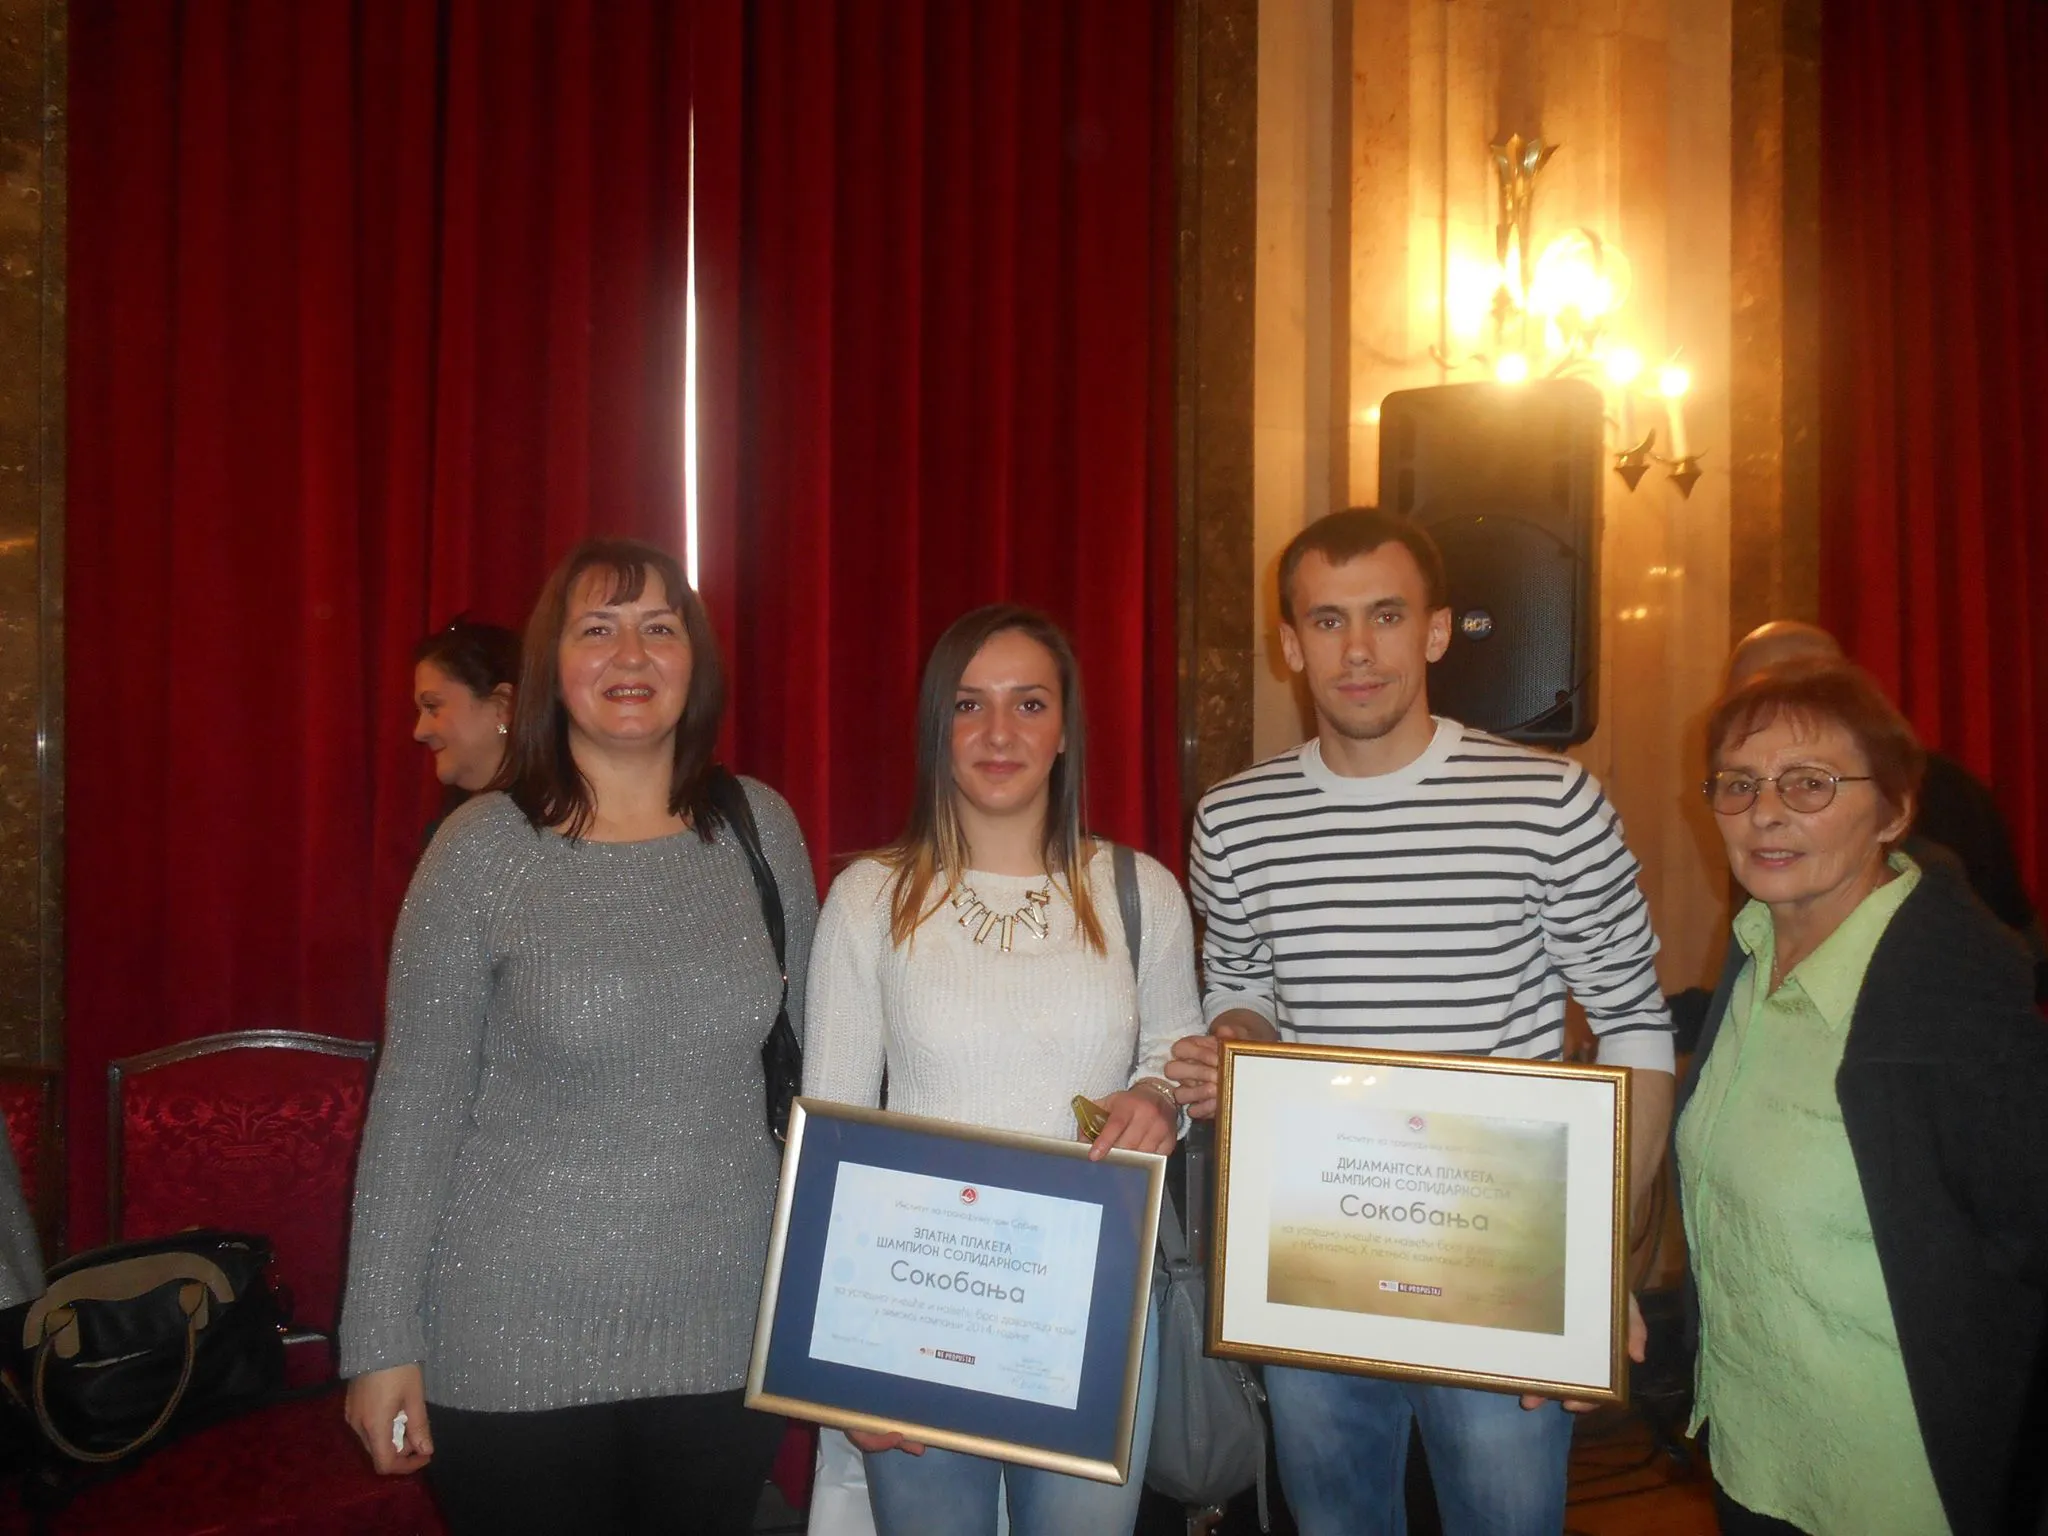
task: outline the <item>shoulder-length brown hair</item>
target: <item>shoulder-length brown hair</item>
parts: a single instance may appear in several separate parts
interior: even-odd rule
[[[979,608],[957,619],[937,640],[923,673],[917,713],[916,784],[911,812],[902,834],[873,855],[892,868],[890,930],[893,943],[908,944],[920,924],[952,898],[967,867],[969,854],[957,807],[957,789],[952,772],[952,735],[956,696],[966,667],[988,641],[1005,632],[1018,632],[1041,644],[1053,657],[1058,675],[1065,744],[1050,773],[1042,847],[1046,871],[1064,887],[1087,945],[1102,953],[1106,944],[1087,881],[1084,797],[1086,758],[1085,712],[1079,670],[1068,638],[1051,618],[1033,609],[1005,604]]]
[[[691,651],[691,676],[684,709],[674,736],[669,812],[688,816],[699,836],[710,842],[720,819],[708,795],[715,749],[725,705],[726,687],[718,647],[706,610],[673,556],[656,546],[631,539],[592,538],[575,547],[548,578],[526,626],[509,748],[493,787],[506,792],[536,829],[559,828],[573,840],[585,833],[596,810],[592,787],[576,764],[570,748],[568,714],[560,692],[559,651],[571,599],[580,580],[593,569],[610,575],[609,603],[638,600],[650,575],[659,578],[668,601],[680,614]]]

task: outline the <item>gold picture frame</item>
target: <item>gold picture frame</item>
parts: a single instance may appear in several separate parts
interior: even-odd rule
[[[1089,1145],[799,1097],[792,1106],[746,1389],[746,1406],[843,1429],[899,1434],[919,1443],[1116,1484],[1127,1481],[1149,1311],[1165,1158],[1120,1149],[1091,1161]],[[1019,1370],[1014,1353],[1029,1332],[1039,1361],[1064,1350],[1070,1371]],[[1058,1239],[1061,1218],[1082,1223],[1094,1246]],[[1100,1206],[1099,1226],[1077,1207]],[[1042,1244],[1033,1257],[1011,1239]],[[983,1236],[952,1230],[972,1223]]]
[[[1413,1053],[1300,1043],[1223,1041],[1221,1047],[1208,1351],[1233,1359],[1603,1403],[1627,1401],[1628,1069],[1488,1057]]]

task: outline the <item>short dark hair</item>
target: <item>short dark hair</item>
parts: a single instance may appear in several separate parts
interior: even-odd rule
[[[1798,659],[1758,673],[1716,702],[1707,726],[1709,762],[1784,716],[1806,725],[1835,724],[1854,739],[1868,761],[1873,785],[1895,813],[1904,811],[1915,802],[1924,773],[1926,755],[1911,726],[1868,672],[1846,661]]]
[[[1408,519],[1373,507],[1353,507],[1327,514],[1309,524],[1287,544],[1279,564],[1279,599],[1282,622],[1291,624],[1295,621],[1291,583],[1304,557],[1311,552],[1320,552],[1333,564],[1341,564],[1394,542],[1409,550],[1424,578],[1427,607],[1432,611],[1449,606],[1442,553],[1425,529]]]
[[[673,555],[652,545],[632,539],[592,538],[576,546],[547,579],[527,625],[508,753],[492,788],[506,791],[537,830],[559,826],[572,839],[584,833],[595,811],[593,792],[570,752],[568,714],[560,693],[559,650],[570,600],[580,579],[593,569],[610,574],[609,602],[631,602],[639,597],[651,573],[662,581],[665,596],[680,614],[691,649],[691,678],[683,712],[676,731],[668,810],[672,815],[688,815],[700,838],[709,842],[722,819],[710,796],[714,754],[725,707],[726,687],[720,655],[707,611]]]
[[[512,631],[501,626],[473,621],[459,614],[447,626],[424,637],[412,650],[413,665],[431,664],[450,679],[461,684],[480,700],[516,682],[520,663],[520,641]]]

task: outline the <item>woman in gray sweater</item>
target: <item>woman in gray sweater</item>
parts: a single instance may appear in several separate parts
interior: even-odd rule
[[[341,1346],[349,1422],[381,1472],[429,1472],[449,1523],[458,1531],[745,1531],[777,1443],[780,1422],[744,1410],[741,1390],[771,1216],[779,1153],[764,1128],[761,1047],[784,988],[745,856],[710,801],[724,686],[709,622],[673,558],[641,543],[592,540],[552,575],[528,627],[504,788],[464,804],[438,832],[413,881],[393,944],[385,1041],[359,1168]],[[816,893],[801,835],[785,802],[761,784],[744,788],[786,908],[790,1019],[799,1028]]]

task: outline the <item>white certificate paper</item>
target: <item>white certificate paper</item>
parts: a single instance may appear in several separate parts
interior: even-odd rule
[[[815,1359],[1072,1410],[1077,1403],[1103,1212],[1100,1204],[989,1186],[964,1185],[927,1175],[848,1162],[838,1166],[809,1353]]]

